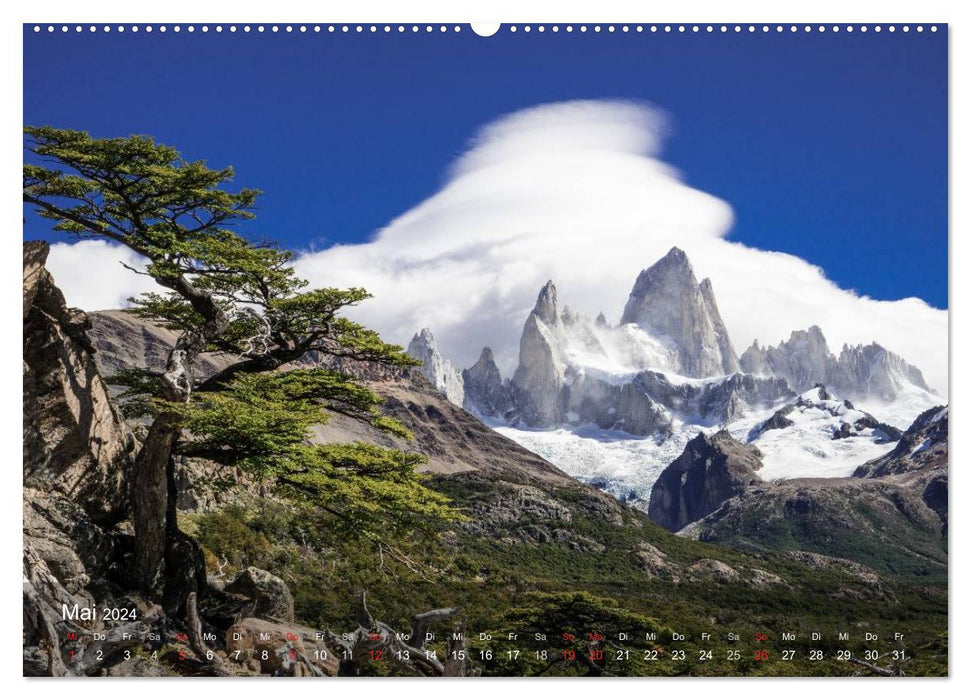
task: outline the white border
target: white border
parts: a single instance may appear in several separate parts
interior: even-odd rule
[[[4,228],[0,272],[2,328],[18,328],[21,201],[15,197],[21,152],[22,102],[22,22],[141,23],[265,22],[272,19],[345,23],[420,23],[517,22],[635,24],[638,20],[651,23],[808,23],[931,23],[949,23],[951,124],[971,124],[971,114],[961,80],[969,75],[962,2],[941,0],[862,2],[827,0],[783,3],[754,0],[701,0],[654,5],[630,0],[556,1],[496,0],[465,3],[443,0],[379,0],[317,4],[280,0],[269,3],[171,0],[161,3],[113,3],[103,0],[49,0],[3,7],[2,48],[7,68],[2,75],[5,99],[0,190]],[[480,698],[537,691],[550,696],[696,694],[719,698],[738,693],[767,699],[782,693],[791,698],[815,697],[821,694],[875,693],[884,698],[908,697],[923,692],[951,696],[971,677],[966,662],[969,607],[962,594],[968,567],[967,555],[950,557],[951,587],[950,681],[930,681],[918,688],[913,681],[879,681],[879,687],[835,678],[809,682],[761,679],[694,679],[606,680],[578,683],[550,679],[541,686],[530,680],[433,681],[383,680],[380,687],[360,679],[337,681],[337,687],[283,687],[274,681],[241,680],[228,685],[211,685],[212,681],[180,679],[164,686],[152,681],[120,680],[104,683],[25,680],[21,678],[20,495],[17,461],[20,437],[17,396],[21,388],[14,373],[21,350],[9,341],[0,345],[0,394],[5,402],[0,437],[10,461],[2,467],[2,568],[0,604],[5,612],[0,633],[0,653],[5,677],[14,679],[17,697],[44,698],[87,693],[100,698],[131,697],[133,693],[228,694],[240,699],[261,698],[281,693],[391,693],[397,697],[418,696]],[[949,261],[953,272],[950,297],[952,338],[951,398],[965,388],[966,337],[959,318],[968,301],[969,275],[959,273],[969,264],[966,241],[953,234]],[[965,438],[959,428],[951,437],[951,503],[966,501]],[[951,193],[966,191],[968,143],[960,127],[950,133]],[[969,534],[961,509],[951,507],[951,538],[967,550]],[[951,197],[951,231],[960,231],[967,207],[967,195]],[[951,418],[963,416],[959,399],[957,414],[952,407]]]

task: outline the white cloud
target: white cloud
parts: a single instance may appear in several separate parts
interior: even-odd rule
[[[354,311],[355,317],[379,330],[388,339],[405,345],[415,330],[428,325],[435,333],[443,352],[462,368],[474,362],[482,346],[491,345],[505,376],[515,367],[521,327],[541,285],[549,278],[556,282],[561,303],[591,315],[603,310],[611,322],[617,322],[636,275],[676,244],[687,252],[699,278],[711,277],[720,308],[739,354],[754,340],[774,344],[796,330],[819,324],[837,354],[842,344],[878,341],[921,368],[931,386],[947,396],[947,312],[931,308],[919,299],[876,301],[836,287],[819,268],[789,254],[755,249],[724,239],[734,221],[728,204],[684,184],[673,169],[658,160],[664,117],[644,105],[616,102],[571,102],[545,105],[510,115],[486,127],[450,171],[450,179],[438,193],[401,215],[366,244],[337,246],[299,258],[298,270],[316,284],[366,286],[377,298]]]
[[[128,298],[146,291],[161,291],[156,283],[150,278],[136,274],[124,267],[122,263],[138,269],[143,269],[145,262],[144,258],[121,246],[98,240],[85,240],[73,244],[63,243],[52,243],[46,266],[52,274],[55,282],[64,294],[67,304],[90,311],[125,307]]]
[[[460,368],[473,364],[483,345],[491,345],[505,376],[515,367],[522,325],[543,282],[554,279],[561,303],[591,316],[603,309],[610,321],[617,322],[637,274],[676,244],[687,252],[699,278],[711,277],[719,306],[739,354],[755,339],[774,345],[793,330],[819,324],[836,353],[843,343],[879,342],[921,368],[931,386],[947,397],[948,312],[932,308],[919,299],[876,301],[836,287],[819,268],[791,255],[751,248],[725,239],[734,219],[729,204],[683,184],[676,171],[658,159],[666,119],[658,111],[635,103],[586,101],[544,105],[510,115],[484,128],[467,152],[451,167],[449,180],[439,192],[394,220],[369,242],[304,254],[297,262],[298,271],[318,286],[364,286],[377,297],[352,311],[355,318],[379,330],[386,339],[405,345],[418,328],[431,327],[444,353]],[[126,297],[152,287],[151,280],[136,276],[117,263],[137,263],[134,255],[112,245],[88,242],[53,245],[49,265],[70,304],[90,309],[122,306]]]

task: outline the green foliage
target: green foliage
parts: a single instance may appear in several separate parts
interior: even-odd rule
[[[424,478],[414,470],[427,460],[423,455],[365,443],[335,444],[309,444],[310,426],[327,422],[328,410],[354,416],[390,433],[410,437],[401,425],[376,411],[379,397],[347,375],[319,368],[239,375],[220,391],[196,393],[188,404],[166,404],[169,410],[179,416],[188,433],[180,451],[238,467],[276,485],[278,491],[299,506],[322,508],[337,517],[335,525],[357,536],[377,533],[389,528],[404,529],[418,528],[435,519],[454,520],[461,516],[448,505],[448,498],[424,486]]]
[[[235,561],[237,567],[260,566],[284,578],[294,596],[298,622],[342,632],[356,627],[353,609],[355,587],[366,587],[372,614],[397,629],[407,631],[411,614],[434,608],[456,605],[469,633],[468,657],[486,675],[848,675],[867,672],[836,658],[836,651],[848,648],[858,657],[875,645],[862,640],[863,630],[878,633],[881,654],[894,650],[893,632],[904,634],[910,659],[904,667],[908,675],[942,675],[947,665],[947,614],[946,591],[893,583],[893,599],[875,598],[875,590],[836,569],[813,570],[783,555],[752,555],[677,537],[638,517],[620,524],[582,514],[586,494],[578,489],[555,489],[549,493],[575,514],[568,527],[605,545],[603,550],[576,551],[565,542],[527,544],[513,540],[519,523],[512,521],[485,534],[470,525],[441,523],[420,539],[388,533],[380,540],[350,540],[306,510],[277,507],[263,500],[251,509],[237,508],[197,516],[201,544],[220,562],[230,557],[241,528],[272,543]],[[684,568],[702,558],[715,558],[743,571],[758,568],[779,575],[786,583],[763,591],[744,577],[736,582],[660,580],[644,573],[630,554],[644,540],[663,551],[671,562]],[[429,485],[463,503],[489,496],[495,482],[456,475],[436,478]],[[768,662],[755,662],[752,651],[763,645],[772,653]],[[833,630],[851,630],[851,643],[836,641]],[[446,652],[442,634],[431,646],[443,658]],[[824,661],[809,661],[809,649],[823,649]],[[782,642],[779,631],[796,632],[798,642]],[[756,645],[755,633],[770,632],[769,644]],[[825,631],[824,641],[810,642],[811,631]],[[792,661],[782,661],[781,648],[794,649]],[[686,642],[672,643],[672,631],[686,635]],[[698,660],[705,649],[715,650],[711,660]],[[684,661],[673,658],[675,648],[687,652]],[[725,638],[729,629],[741,637],[734,643]],[[596,644],[590,633],[602,634],[606,640]],[[726,657],[730,650],[740,651],[738,660]],[[620,631],[629,634],[627,642],[617,639]]]
[[[37,205],[39,215],[56,221],[54,228],[83,238],[105,237],[127,246],[149,258],[148,274],[171,279],[197,268],[238,266],[241,260],[253,265],[254,252],[250,244],[225,228],[240,220],[252,218],[251,209],[259,192],[247,188],[233,194],[220,188],[234,176],[232,168],[210,169],[202,161],[185,162],[175,149],[155,143],[150,137],[95,139],[85,132],[42,127],[25,127],[28,149],[58,167],[25,164],[23,170],[24,201]]]
[[[185,161],[176,150],[143,136],[99,140],[84,132],[42,127],[25,127],[26,148],[45,164],[27,163],[23,169],[23,198],[58,229],[82,238],[105,238],[147,257],[145,269],[135,271],[153,277],[163,289],[130,300],[133,313],[181,334],[183,365],[173,376],[133,370],[121,373],[111,381],[127,388],[120,398],[126,416],[156,418],[163,413],[183,431],[175,450],[235,466],[268,482],[302,508],[328,513],[332,523],[357,534],[425,526],[429,520],[459,518],[444,496],[427,488],[415,468],[425,461],[419,454],[361,443],[342,445],[311,444],[311,428],[336,413],[368,424],[380,431],[410,440],[408,430],[379,411],[380,398],[353,375],[339,370],[349,366],[406,367],[417,364],[401,347],[384,343],[377,333],[342,316],[347,309],[371,297],[364,289],[309,288],[292,267],[294,254],[266,242],[254,243],[231,229],[253,217],[256,189],[225,190],[233,175],[232,168],[210,169],[201,161]],[[193,384],[192,363],[204,351],[219,351],[237,360],[213,378]],[[296,361],[315,363],[313,368],[287,369]]]
[[[264,533],[248,527],[244,520],[244,512],[240,507],[230,508],[225,511],[213,513],[199,521],[197,525],[196,536],[207,544],[207,548],[236,569],[244,568],[249,562],[254,561],[270,549],[270,542]]]

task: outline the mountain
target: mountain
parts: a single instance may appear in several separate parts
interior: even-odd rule
[[[877,344],[844,347],[838,357],[833,355],[819,326],[796,332],[776,347],[762,347],[756,342],[738,359],[717,306],[715,291],[709,279],[698,282],[686,253],[674,248],[638,275],[616,327],[602,311],[594,320],[563,306],[553,280],[544,283],[523,325],[518,364],[511,378],[504,378],[487,348],[473,366],[458,375],[440,354],[429,331],[423,331],[412,341],[411,354],[424,360],[423,372],[438,389],[506,435],[584,480],[601,486],[617,497],[647,509],[654,480],[696,434],[726,428],[734,437],[763,450],[765,479],[849,475],[856,467],[887,452],[916,414],[937,402],[918,369]],[[816,386],[826,386],[827,397],[816,396]]]
[[[949,409],[945,406],[937,406],[926,411],[916,418],[913,424],[904,432],[894,448],[886,454],[859,467],[853,475],[857,477],[877,477],[895,474],[904,474],[927,470],[946,470],[948,465]]]
[[[535,307],[526,320],[520,344],[519,364],[511,382],[511,396],[516,418],[525,426],[537,428],[586,423],[639,436],[668,436],[676,422],[684,420],[711,425],[728,423],[750,408],[764,406],[791,395],[784,381],[746,376],[737,373],[738,363],[716,306],[710,282],[698,283],[684,253],[677,248],[638,276],[619,327],[611,327],[602,315],[595,321],[559,307],[556,288],[551,280],[540,290]],[[710,370],[700,380],[696,375]]]
[[[893,450],[860,466],[852,476],[863,478],[877,478],[888,477],[919,491],[925,504],[935,512],[941,520],[946,535],[948,524],[949,500],[948,496],[949,422],[949,408],[939,406],[922,413],[904,433]]]
[[[172,334],[124,312],[85,313],[67,307],[43,266],[44,245],[24,245],[24,674],[115,676],[237,675],[413,675],[430,671],[396,663],[374,664],[365,652],[374,628],[394,640],[397,631],[369,612],[425,630],[415,609],[457,615],[477,653],[473,635],[513,629],[597,629],[612,637],[631,628],[656,632],[660,641],[676,630],[734,631],[746,638],[771,627],[782,609],[795,630],[863,625],[884,638],[901,631],[919,652],[907,673],[940,675],[947,673],[947,646],[936,633],[947,624],[947,597],[940,589],[901,582],[853,563],[798,553],[744,553],[678,537],[593,487],[578,482],[452,404],[417,370],[388,373],[363,365],[348,366],[385,400],[385,409],[414,433],[414,442],[394,441],[337,416],[316,430],[314,440],[378,440],[428,454],[427,483],[449,496],[466,519],[441,525],[418,539],[385,532],[371,539],[277,498],[271,486],[242,477],[234,468],[195,458],[180,458],[177,467],[179,526],[203,551],[208,573],[195,622],[161,613],[159,605],[133,589],[126,573],[133,546],[126,496],[141,427],[123,422],[101,372],[157,367]],[[632,639],[630,664],[612,659],[549,665],[562,642],[494,635],[489,658],[473,653],[473,672],[488,675],[737,674],[733,664],[652,663],[640,661],[658,642]],[[137,608],[136,624],[63,620],[63,603]],[[803,647],[793,663],[773,658],[758,667],[761,674],[848,673],[846,665],[830,659],[811,664]],[[448,653],[451,623],[438,623],[430,646],[443,659]],[[585,643],[578,642],[577,659],[590,659]],[[692,657],[703,647],[693,639],[685,647]],[[921,612],[907,617],[893,600]],[[865,642],[855,639],[848,644],[861,655]],[[213,367],[223,360],[215,354],[205,360]],[[328,651],[327,658],[310,655],[310,649]],[[91,634],[110,631],[102,641]]]
[[[504,382],[489,347],[484,347],[477,362],[471,367],[462,371],[462,379],[464,390],[463,407],[480,416],[494,416],[507,417],[512,409],[511,389],[508,381]]]
[[[921,491],[906,484],[887,479],[815,478],[759,484],[726,501],[708,516],[682,530],[682,535],[747,551],[805,551],[859,562],[882,574],[942,586],[947,584],[947,540],[943,520],[923,499]]]
[[[558,312],[556,289],[552,281],[548,281],[541,289],[533,310],[526,320],[520,342],[519,364],[512,379],[513,394],[521,419],[529,426],[547,426],[561,422],[563,413],[560,391],[564,383],[566,364],[563,354],[566,330]]]
[[[900,430],[855,407],[853,403],[832,394],[827,388],[820,384],[770,412],[755,412],[729,425],[730,433],[739,440],[757,446],[762,452],[764,465],[761,475],[766,480],[802,477],[848,477],[859,464],[887,453],[901,436]]]
[[[663,258],[639,274],[623,312],[621,324],[633,323],[654,337],[672,344],[677,353],[678,363],[672,370],[689,377],[707,377],[738,372],[740,365],[715,302],[710,279],[699,285],[686,254],[675,246]]]
[[[856,469],[850,478],[799,478],[770,482],[753,476],[757,473],[767,477],[760,455],[742,475],[754,477],[735,482],[734,493],[724,487],[723,473],[711,469],[711,451],[687,450],[663,472],[655,489],[663,489],[656,499],[652,493],[651,518],[672,529],[680,527],[682,535],[751,551],[803,551],[854,560],[885,574],[944,585],[947,579],[947,531],[948,509],[947,460],[947,408],[938,407],[922,414],[903,435],[890,438],[897,446]],[[668,493],[678,490],[680,474],[694,474],[691,492],[710,496],[694,514],[702,514],[694,523],[684,524],[691,516],[681,517]],[[766,431],[781,432],[795,424],[779,412]],[[837,408],[820,387],[812,410]],[[746,446],[728,437],[723,437],[722,455],[731,448],[737,451]],[[871,431],[867,415],[853,423]],[[723,502],[713,505],[713,500],[724,493]],[[852,409],[839,415],[853,417]]]
[[[741,493],[761,480],[757,472],[761,467],[761,454],[757,448],[736,441],[724,430],[709,436],[702,432],[687,444],[683,453],[662,472],[652,490],[648,512],[653,521],[670,530],[676,531],[712,512],[728,499]]]
[[[433,333],[426,328],[415,334],[408,346],[407,352],[410,356],[422,362],[421,371],[435,387],[442,391],[448,399],[457,405],[462,406],[464,399],[464,389],[461,375],[450,362],[442,357]]]
[[[803,392],[818,384],[823,384],[839,395],[874,411],[881,410],[886,418],[904,428],[916,414],[938,402],[919,369],[908,363],[899,356],[876,343],[852,346],[844,345],[838,357],[831,352],[821,329],[813,325],[806,331],[792,331],[789,339],[774,347],[764,347],[755,342],[741,355],[740,364],[743,371],[759,376],[783,377],[794,391]]]

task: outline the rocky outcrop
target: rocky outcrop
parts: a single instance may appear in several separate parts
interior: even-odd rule
[[[24,246],[23,393],[24,486],[57,493],[79,504],[93,521],[107,523],[116,522],[124,516],[127,505],[125,476],[133,461],[135,446],[133,435],[112,405],[94,359],[94,348],[85,334],[89,326],[86,315],[79,310],[68,308],[50,273],[43,267],[49,248],[44,242],[26,242]]]
[[[435,337],[428,328],[424,328],[411,339],[407,351],[408,355],[422,362],[420,370],[438,390],[442,392],[452,403],[462,407],[464,400],[464,390],[462,377],[452,364],[441,355]]]
[[[23,252],[23,421],[23,515],[24,675],[66,675],[87,667],[98,650],[94,644],[88,658],[79,658],[69,670],[60,651],[68,635],[100,630],[104,623],[100,619],[82,623],[63,618],[61,605],[111,605],[117,593],[110,580],[118,575],[124,555],[130,548],[130,538],[111,527],[126,516],[127,504],[126,476],[132,464],[136,446],[132,433],[116,413],[94,361],[94,350],[85,334],[89,324],[83,311],[68,308],[50,273],[44,267],[49,248],[44,242],[25,242]]]
[[[677,531],[715,511],[726,500],[741,493],[761,480],[757,473],[761,466],[761,454],[757,448],[737,441],[726,431],[720,431],[711,436],[701,433],[687,444],[682,454],[663,471],[652,489],[648,514],[653,521],[672,531]]]
[[[495,363],[492,351],[489,347],[484,347],[478,360],[471,368],[461,371],[464,390],[463,408],[486,417],[494,416],[503,417],[512,410],[509,382],[504,383],[499,370]]]
[[[236,578],[224,587],[227,592],[241,595],[251,600],[251,608],[248,612],[249,616],[271,618],[284,622],[294,622],[294,601],[289,589],[284,581],[278,577],[264,570],[254,567],[248,567],[238,574]]]
[[[742,354],[740,364],[743,371],[763,376],[775,376],[784,378],[793,390],[801,392],[811,388],[817,384],[831,385],[838,372],[836,359],[830,352],[825,338],[820,328],[814,325],[807,330],[793,331],[787,341],[783,341],[777,347],[760,347],[757,341]]]
[[[727,501],[685,533],[704,541],[747,550],[803,551],[831,557],[850,558],[878,571],[895,576],[940,581],[947,579],[947,546],[940,517],[924,500],[920,489],[902,481],[887,479],[819,478],[755,484]]]
[[[802,392],[818,384],[826,385],[839,395],[853,400],[891,402],[914,390],[930,393],[921,371],[898,356],[876,343],[854,346],[844,345],[838,358],[832,354],[821,329],[814,325],[807,330],[793,331],[789,339],[774,347],[761,347],[756,340],[741,356],[740,364],[743,371],[760,376],[783,377],[794,391]]]
[[[534,308],[525,322],[520,344],[519,364],[512,379],[512,394],[522,420],[529,426],[548,426],[561,422],[564,417],[560,393],[564,378],[564,361],[561,354],[562,325],[557,308],[556,288],[551,280],[540,291]]]
[[[948,407],[939,406],[928,410],[919,415],[910,427],[901,435],[897,444],[890,452],[861,466],[852,475],[856,477],[870,478],[914,472],[921,470],[948,470]]]
[[[654,337],[668,340],[677,350],[680,360],[679,373],[692,377],[707,377],[738,372],[740,365],[714,301],[714,297],[709,279],[699,286],[686,254],[681,249],[674,247],[660,260],[638,276],[623,313],[621,323],[635,323]]]

